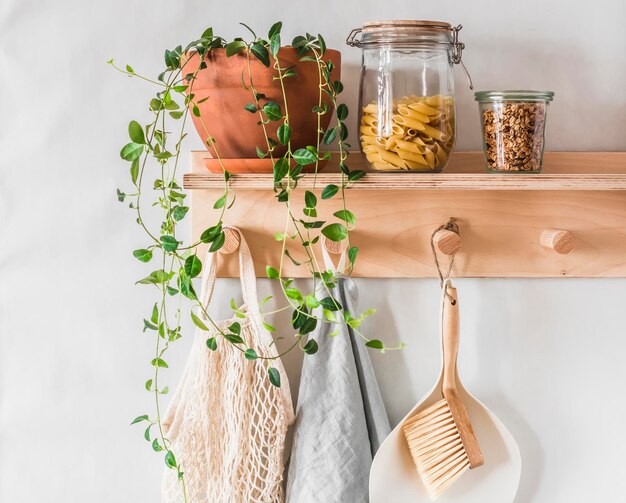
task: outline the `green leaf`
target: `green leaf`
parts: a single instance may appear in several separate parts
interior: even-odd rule
[[[273,326],[266,322],[263,322],[263,326],[270,332],[274,332],[277,330],[276,327]]]
[[[189,210],[189,207],[183,206],[176,206],[172,211],[172,217],[175,221],[179,221],[183,219]]]
[[[215,209],[219,209],[225,206],[226,202],[226,194],[224,194],[214,203],[213,208]]]
[[[145,384],[145,389],[150,392],[152,387],[153,381],[152,379],[148,379]]]
[[[331,297],[327,297],[321,300],[320,301],[320,305],[325,309],[329,311],[334,312],[339,310],[343,308],[342,307],[340,303]]]
[[[266,274],[269,279],[278,279],[279,277],[279,271],[275,268],[270,266],[266,266]]]
[[[238,335],[234,334],[224,334],[224,338],[229,342],[232,344],[243,344],[244,342],[242,338]]]
[[[268,33],[268,38],[270,39],[274,37],[275,35],[280,34],[282,26],[282,22],[280,21],[273,24]]]
[[[251,48],[251,51],[255,56],[264,66],[269,67],[270,63],[268,50],[265,46],[259,43],[254,43]]]
[[[241,326],[239,322],[233,322],[228,328],[229,331],[235,334],[240,335],[241,331]]]
[[[134,143],[142,145],[146,143],[143,129],[141,125],[136,121],[134,120],[129,123],[128,129],[130,138]]]
[[[353,213],[345,208],[334,213],[333,215],[342,220],[343,220],[350,225],[354,225],[356,223],[356,219]]]
[[[126,67],[126,71],[129,73],[135,73],[133,68],[129,65],[127,63]]]
[[[158,324],[159,322],[159,310],[156,302],[153,307],[153,308],[150,321],[155,324]]]
[[[197,300],[197,296],[193,287],[192,281],[187,275],[186,271],[182,267],[179,271],[178,280],[178,285],[180,293],[191,300]]]
[[[172,451],[168,450],[165,456],[164,460],[167,467],[172,469],[176,468],[177,465],[175,457]]]
[[[263,152],[264,151],[259,148],[260,147],[256,147],[256,153],[259,158],[262,159],[266,157],[267,157],[267,153]]]
[[[273,171],[274,169],[274,182],[277,183],[281,181],[285,177],[289,171],[289,162],[287,158],[284,157],[277,160],[274,164]]]
[[[313,339],[310,339],[305,345],[302,349],[307,354],[311,355],[315,354],[318,350],[318,346],[317,342]]]
[[[240,52],[246,47],[246,43],[240,40],[236,40],[226,45],[226,53],[227,57],[230,57]]]
[[[289,298],[294,300],[301,301],[303,298],[301,293],[297,288],[291,287],[285,289],[285,295]]]
[[[219,235],[222,230],[222,225],[220,221],[218,224],[209,228],[202,232],[200,239],[201,242],[206,243],[213,242]]]
[[[213,351],[215,351],[217,348],[217,341],[215,337],[211,337],[206,340],[206,344],[209,349]]]
[[[285,249],[285,254],[295,266],[300,266],[301,264],[302,263],[294,259],[288,249]]]
[[[384,347],[383,343],[380,340],[374,339],[370,340],[364,345],[370,348],[377,349],[383,349]]]
[[[351,264],[354,267],[359,249],[355,246],[349,248],[348,253],[348,257]]]
[[[155,438],[152,444],[152,447],[155,452],[159,452],[163,450],[164,449],[160,446],[157,438]]]
[[[346,238],[348,234],[347,228],[342,224],[336,223],[328,225],[321,230],[322,234],[332,241],[338,242]]]
[[[162,359],[160,358],[156,358],[151,361],[151,365],[155,367],[165,368],[169,368],[168,364]]]
[[[145,249],[138,249],[133,251],[133,256],[142,262],[146,263],[150,261],[152,258],[153,254],[151,250]]]
[[[321,196],[321,198],[325,200],[328,199],[332,198],[339,190],[339,186],[332,184],[328,184],[323,190]]]
[[[144,433],[144,437],[146,441],[150,441],[150,432],[152,425],[151,423],[145,430]]]
[[[336,138],[337,132],[336,128],[331,128],[333,129],[328,129],[324,135],[323,140],[324,144],[328,145],[332,143]]]
[[[255,360],[258,358],[257,354],[255,350],[251,348],[250,348],[246,350],[244,354],[245,358],[249,360]]]
[[[317,36],[320,49],[320,54],[323,55],[326,51],[326,43],[324,39],[321,34],[318,34]]]
[[[277,132],[277,136],[279,141],[282,145],[286,145],[289,143],[291,136],[291,129],[288,123],[284,123],[278,128]]]
[[[310,295],[306,295],[304,299],[307,306],[308,307],[312,309],[317,308],[320,304],[319,300],[312,294],[308,294]]]
[[[144,150],[144,146],[134,142],[132,142],[127,144],[121,149],[120,154],[121,158],[127,161],[132,162],[140,157]]]
[[[315,208],[317,204],[317,199],[314,193],[312,192],[307,190],[306,192],[305,190],[305,204],[307,208]]]
[[[280,106],[276,102],[269,101],[263,105],[263,110],[268,119],[272,121],[277,121],[282,119],[283,117]]]
[[[199,328],[204,331],[209,331],[209,329],[201,319],[192,311],[191,313],[191,317],[194,324]]]
[[[132,161],[130,169],[131,181],[132,179],[133,184],[136,184],[138,178],[139,170],[139,158],[137,158]]]
[[[144,332],[149,329],[152,330],[157,331],[158,329],[158,327],[156,325],[145,319],[143,320],[144,324],[143,332]]]
[[[136,417],[131,423],[131,425],[133,425],[143,421],[147,421],[149,420],[149,416],[147,415],[143,415]]]
[[[184,269],[187,274],[191,279],[199,275],[202,269],[202,262],[195,254],[188,257],[185,261],[184,265]]]
[[[340,104],[337,108],[336,112],[337,116],[337,118],[341,121],[345,120],[348,116],[349,110],[348,112],[348,107],[344,104]]]
[[[223,245],[225,241],[225,234],[222,230],[216,237],[214,241],[211,244],[209,250],[212,254],[213,253],[219,250]]]
[[[317,160],[316,154],[305,148],[302,148],[297,150],[292,154],[296,162],[301,165],[306,165],[315,163]]]
[[[257,111],[258,110],[256,105],[252,103],[249,103],[244,106],[244,108],[245,110],[251,113],[256,113]]]
[[[192,112],[194,116],[199,117],[200,117],[201,114],[199,109],[197,105],[194,104],[192,108]]]
[[[160,241],[162,246],[165,251],[170,252],[174,252],[178,248],[179,242],[173,236],[169,235],[164,235],[160,237]]]
[[[365,176],[365,171],[361,170],[354,170],[356,171],[351,171],[348,176],[348,178],[349,182],[353,182],[356,181]]]
[[[279,371],[275,368],[274,367],[270,367],[269,369],[268,367],[268,372],[270,383],[274,386],[280,388],[281,384],[281,379]]]
[[[270,50],[271,54],[276,58],[281,46],[281,39],[280,34],[277,33],[270,37],[270,44],[269,42]],[[283,75],[284,78],[287,75]]]

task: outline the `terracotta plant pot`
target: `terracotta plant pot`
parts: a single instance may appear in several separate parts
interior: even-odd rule
[[[248,59],[244,52],[227,58],[225,49],[214,49],[204,57],[208,67],[198,72],[192,88],[195,102],[209,98],[199,105],[200,117],[191,114],[195,127],[211,155],[216,155],[206,143],[207,131],[215,140],[217,148],[229,171],[237,172],[237,159],[255,159],[254,165],[259,172],[272,171],[271,159],[259,160],[256,151],[257,146],[266,151],[266,141],[258,113],[251,113],[244,108],[246,104],[254,103],[252,91],[244,87],[243,83],[249,84]],[[317,63],[313,61],[301,61],[294,48],[284,47],[279,50],[278,57],[282,68],[291,68],[296,72],[296,76],[284,79],[291,131],[291,151],[311,145],[315,146],[317,139],[317,114],[311,110],[319,103],[319,79]],[[255,87],[258,93],[265,95],[261,102],[273,101],[280,105],[283,115],[285,111],[280,81],[272,78],[278,74],[273,68],[273,57],[268,69],[252,55],[250,59],[250,69]],[[334,68],[331,75],[332,80],[340,80],[341,55],[339,51],[328,49],[323,58],[332,61]],[[197,53],[188,53],[189,58],[183,67],[183,75],[195,72],[200,62],[200,58]],[[266,125],[269,136],[276,139],[276,131],[283,121],[272,121]],[[325,131],[333,115],[332,110],[321,117],[321,126]],[[275,157],[285,153],[286,147],[280,146],[274,150]],[[330,106],[330,99],[323,93],[324,101]],[[247,163],[246,172],[250,172],[250,163]]]

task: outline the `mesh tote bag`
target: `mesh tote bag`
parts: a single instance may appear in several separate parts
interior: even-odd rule
[[[280,360],[246,360],[242,352],[227,341],[215,329],[212,334],[197,328],[194,340],[182,378],[164,418],[163,424],[173,452],[184,474],[184,481],[188,503],[271,503],[283,501],[283,454],[286,432],[294,417],[286,373]],[[247,346],[252,348],[260,355],[277,355],[271,334],[263,327],[257,298],[254,266],[247,243],[239,229],[228,227],[240,235],[239,257],[240,275],[244,304],[241,308],[247,315],[245,320],[235,318],[216,323],[223,331],[235,321],[241,324],[241,335]],[[162,484],[162,503],[180,503],[184,502],[182,484],[178,479],[176,470],[166,469]],[[210,302],[216,277],[218,253],[208,253],[204,265],[201,300],[206,309]],[[268,369],[272,365],[281,375],[282,386],[278,389],[269,382]],[[214,336],[218,341],[217,351],[207,348],[206,339]],[[204,322],[213,330],[209,321]]]

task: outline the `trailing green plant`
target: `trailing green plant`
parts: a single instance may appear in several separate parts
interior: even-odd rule
[[[249,41],[239,38],[229,42],[213,33],[211,27],[184,48],[180,45],[164,54],[165,69],[154,79],[137,73],[131,66],[119,67],[111,59],[108,63],[123,74],[149,83],[157,89],[147,104],[152,117],[145,125],[133,120],[128,125],[129,142],[121,148],[120,156],[130,164],[131,193],[117,191],[118,201],[128,203],[146,239],[145,247],[133,251],[134,257],[144,263],[156,264],[151,272],[136,283],[157,288],[157,300],[143,322],[143,331],[154,335],[154,348],[151,356],[152,374],[145,384],[146,390],[154,395],[154,413],[139,415],[131,422],[147,424],[144,434],[154,451],[163,453],[165,465],[177,471],[186,502],[184,467],[177,461],[161,422],[161,396],[168,393],[168,387],[162,384],[161,371],[168,368],[166,355],[171,344],[182,337],[182,315],[187,312],[196,327],[207,332],[207,347],[216,352],[221,344],[232,344],[248,361],[263,360],[270,383],[280,387],[280,375],[270,362],[297,347],[309,356],[317,353],[318,343],[309,335],[319,323],[346,324],[365,340],[366,346],[385,352],[388,348],[378,339],[367,339],[358,328],[374,309],[352,314],[331,294],[338,278],[320,265],[312,248],[323,235],[333,241],[347,241],[350,271],[355,266],[359,248],[350,244],[350,232],[356,224],[356,216],[348,209],[346,191],[364,175],[363,171],[348,168],[348,107],[337,100],[344,87],[340,81],[332,79],[333,63],[325,57],[327,44],[321,35],[296,36],[291,43],[301,60],[315,62],[318,70],[319,101],[310,113],[317,115],[317,140],[315,144],[293,150],[291,143],[292,133],[284,81],[297,75],[294,68],[282,66],[280,56],[282,22],[276,22],[264,39],[244,24],[253,37]],[[248,64],[241,83],[250,92],[251,100],[244,109],[257,115],[265,136],[265,145],[256,146],[259,158],[269,157],[273,162],[275,199],[285,207],[284,231],[275,235],[281,249],[280,262],[266,266],[267,277],[277,282],[285,302],[262,316],[290,309],[293,341],[282,354],[259,354],[255,348],[248,347],[240,335],[241,322],[234,322],[225,330],[220,329],[199,300],[192,281],[202,273],[202,263],[196,252],[201,244],[207,244],[211,252],[217,252],[225,242],[224,217],[236,200],[230,185],[231,174],[224,168],[219,152],[219,138],[212,137],[210,129],[202,119],[198,105],[203,102],[194,96],[193,87],[198,73],[207,67],[205,56],[215,49],[224,49],[227,55],[245,54]],[[213,225],[204,230],[197,241],[186,243],[178,236],[178,225],[185,219],[189,209],[185,194],[178,182],[182,144],[187,134],[188,111],[199,118],[204,128],[204,143],[213,150],[223,169],[224,187],[212,206],[220,212]],[[270,101],[256,89],[250,63],[253,57],[272,70],[282,89],[282,104]],[[320,162],[330,159],[330,152],[321,149],[332,144],[337,146],[342,183],[317,187],[317,174]],[[313,280],[311,290],[305,293],[283,274],[285,259],[308,269]],[[318,220],[318,203],[336,197],[341,198],[341,209],[335,212],[333,221]],[[305,176],[313,177],[313,188],[304,193],[305,207],[297,207],[291,195]],[[184,63],[191,52],[197,52],[202,60],[193,73],[183,74]],[[144,211],[156,207],[160,213],[160,225],[155,229],[147,225]],[[306,259],[301,263],[295,260],[286,245],[292,240],[304,249]],[[334,110],[337,124],[323,131],[321,118]],[[235,317],[244,320],[246,313],[230,300]],[[275,139],[270,135],[267,126],[272,122],[280,122]],[[278,145],[286,147],[286,154],[275,155]],[[264,319],[264,325],[272,334],[278,331]],[[303,166],[314,166],[311,173],[303,173]],[[260,305],[268,305],[269,296]],[[322,316],[314,314],[321,307]]]

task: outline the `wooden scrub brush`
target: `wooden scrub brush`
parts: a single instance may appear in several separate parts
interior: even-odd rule
[[[421,479],[430,497],[434,500],[450,487],[466,470],[475,468],[484,464],[483,455],[471,425],[467,411],[460,398],[456,365],[459,343],[459,312],[456,289],[450,286],[448,279],[444,285],[442,322],[443,366],[442,393],[444,398],[407,420],[403,427],[410,451]]]

